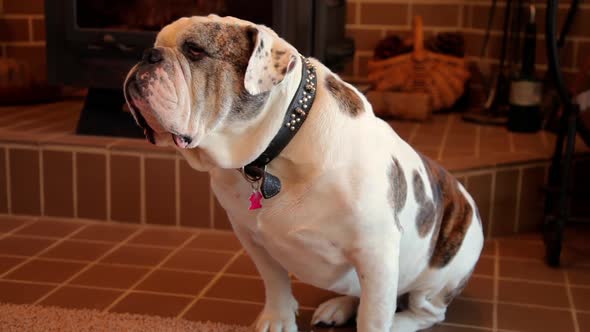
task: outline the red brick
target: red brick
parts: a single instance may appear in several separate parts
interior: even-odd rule
[[[470,27],[471,25],[471,20],[472,14],[471,16],[473,6],[464,6],[462,10],[463,12],[462,27]]]
[[[45,24],[45,20],[43,19],[34,19],[32,23],[33,23],[33,40],[36,41],[45,41],[46,37]]]
[[[560,53],[560,58],[560,66],[569,68],[574,66],[574,43],[570,41],[567,41],[564,46]],[[547,64],[547,55],[545,45],[545,39],[537,39],[536,58],[536,64]]]
[[[484,36],[480,34],[469,32],[468,32],[463,33],[463,34],[465,42],[465,49],[466,55],[471,56],[480,56],[481,54],[481,50],[483,42]]]
[[[487,57],[495,59],[500,59],[501,54],[502,42],[502,36],[490,36],[487,46]],[[507,52],[510,51],[507,48]],[[507,57],[509,54],[507,53]],[[483,40],[483,35],[482,38]],[[480,46],[482,45],[481,43]]]
[[[1,18],[0,21],[0,41],[29,41],[29,28],[27,19],[5,19]]]
[[[361,24],[372,24],[395,25],[407,25],[408,11],[408,5],[402,4],[376,3],[361,3]]]
[[[362,78],[367,78],[368,74],[368,61],[372,58],[369,56],[358,56],[358,68],[357,77]]]
[[[576,17],[572,26],[570,36],[578,36],[587,37],[590,31],[590,8],[583,8],[585,9],[580,9],[576,16]],[[565,9],[560,11],[560,15],[562,11],[565,12]],[[558,29],[560,29],[561,25],[558,25]]]
[[[356,50],[364,50],[373,51],[378,42],[382,39],[380,30],[358,29],[347,29],[347,36],[354,39],[355,45]]]
[[[14,13],[23,14],[44,14],[44,0],[4,0],[3,3],[4,12],[10,14]]]
[[[576,57],[576,66],[579,68],[584,65],[586,64],[587,65],[590,61],[590,42],[585,42],[582,41],[578,42],[578,49]]]
[[[457,5],[453,5],[421,4],[415,4],[413,7],[413,16],[422,16],[424,26],[429,26],[444,27],[448,26],[453,27],[457,27],[459,22],[459,10]]]
[[[544,8],[537,7],[536,19],[537,27],[537,33],[543,35],[544,35],[545,31],[546,21],[546,9]],[[561,8],[558,10],[557,21],[557,31],[560,31],[563,24],[567,15],[567,8]],[[574,21],[576,21],[583,18],[581,16],[582,12],[578,12]],[[572,34],[573,30],[569,33]]]
[[[411,32],[409,28],[407,30],[405,29],[399,29],[387,30],[386,33],[386,37],[388,37],[392,35],[395,35],[405,40],[409,40],[411,41],[413,37],[412,30]]]
[[[346,24],[352,24],[356,23],[356,3],[347,2],[346,13],[347,13],[346,18]]]
[[[491,7],[487,5],[473,5],[471,11],[471,27],[481,29],[486,29],[487,27],[489,14],[490,14]],[[502,4],[502,6],[497,6],[496,11],[494,15],[492,26],[492,30],[502,30],[504,17],[504,12],[505,8]]]
[[[14,58],[21,60],[27,61],[31,67],[31,69],[38,81],[44,81],[46,78],[46,51],[44,46],[14,46],[8,45],[6,48],[6,56]]]

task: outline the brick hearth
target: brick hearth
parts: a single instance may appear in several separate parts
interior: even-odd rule
[[[173,149],[155,147],[142,140],[83,136],[72,135],[81,104],[78,100],[45,105],[0,108],[0,214],[104,220],[116,222],[224,229],[230,228],[226,215],[210,192],[208,175],[194,171]],[[553,149],[554,135],[543,132],[531,135],[510,133],[503,128],[479,126],[463,122],[457,114],[435,116],[432,121],[423,123],[390,122],[397,133],[419,151],[439,162],[453,173],[473,195],[478,204],[487,235],[494,236],[536,230],[542,221],[543,197],[542,187],[546,178],[549,158]],[[589,180],[582,170],[588,169],[590,158],[578,158],[575,169],[576,184],[581,187]],[[574,214],[590,215],[586,204],[574,204]],[[578,152],[588,152],[588,148],[578,141]]]

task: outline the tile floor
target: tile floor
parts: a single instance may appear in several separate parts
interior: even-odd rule
[[[252,322],[262,306],[264,295],[263,285],[252,263],[234,236],[228,232],[192,229],[59,220],[0,217],[0,302],[27,303],[176,317],[204,321],[208,320],[247,325]],[[577,332],[590,331],[590,243],[584,239],[589,232],[575,231],[568,234],[568,245],[564,254],[564,269],[550,269],[542,262],[543,246],[537,234],[491,240],[487,242],[481,259],[467,288],[450,306],[445,323],[429,330],[439,332],[451,331],[466,332],[486,331]],[[309,321],[314,308],[333,294],[306,285],[295,280],[292,287],[301,307],[299,325],[302,331],[310,331]],[[334,328],[333,332],[354,331],[352,325],[346,328]],[[313,331],[330,331],[329,327]]]

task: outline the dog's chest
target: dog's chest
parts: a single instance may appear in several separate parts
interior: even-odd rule
[[[312,193],[298,195],[292,191],[284,191],[278,196],[269,200],[263,200],[261,209],[250,211],[248,198],[253,191],[238,174],[236,178],[219,183],[214,175],[212,186],[221,204],[225,208],[234,224],[247,231],[248,235],[259,245],[263,247],[275,260],[301,280],[322,288],[333,289],[351,286],[339,286],[350,274],[352,267],[344,256],[343,250],[339,244],[345,242],[346,233],[334,211],[345,213],[338,199],[325,200]],[[294,201],[294,196],[298,196]]]
[[[330,289],[352,268],[340,249],[323,231],[302,225],[295,227],[289,227],[275,222],[274,225],[265,225],[255,230],[255,240],[267,250],[277,261],[301,280],[320,287]],[[270,224],[274,220],[269,220]]]

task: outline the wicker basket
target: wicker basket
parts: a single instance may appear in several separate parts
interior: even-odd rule
[[[469,76],[465,60],[462,58],[430,52],[424,48],[424,39],[422,18],[418,15],[414,20],[414,45],[412,53],[397,56],[384,60],[373,60],[368,62],[369,80],[376,91],[392,91],[414,93],[426,93],[430,98],[432,110],[439,110],[449,108],[463,95],[465,83]]]

